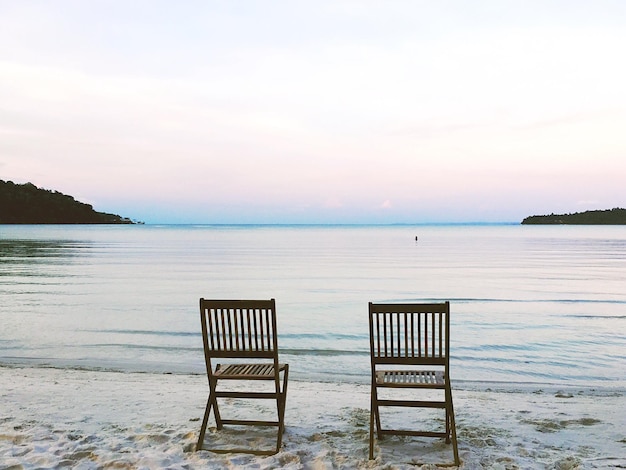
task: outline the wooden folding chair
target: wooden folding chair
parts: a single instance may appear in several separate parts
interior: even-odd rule
[[[445,438],[447,444],[452,441],[455,465],[460,465],[457,443],[455,422],[449,372],[450,322],[450,311],[449,302],[425,304],[378,304],[369,302],[370,347],[371,355],[371,400],[369,458],[374,459],[374,421],[376,425],[376,433],[379,440],[388,435],[439,437]],[[435,431],[400,429],[382,429],[379,407],[407,407],[440,408],[445,410],[445,431]],[[393,396],[393,389],[414,389],[410,394],[418,395],[425,390],[443,390],[443,399],[379,399],[379,389],[385,389],[385,396]],[[427,398],[432,398],[432,394],[437,392],[427,392]]]
[[[259,455],[272,455],[280,450],[284,428],[284,419],[288,377],[288,364],[279,364],[278,353],[275,300],[209,300],[200,298],[200,310],[205,359],[209,385],[209,395],[196,449],[203,449],[205,434],[211,409],[213,408],[217,429],[221,430],[226,425],[277,426],[276,445],[274,449],[264,450],[245,448],[217,449],[205,449],[220,453],[233,453],[238,452]],[[218,398],[251,399],[275,400],[277,408],[277,421],[245,419],[222,419],[218,405]],[[243,381],[253,390],[247,391],[218,390],[218,383],[222,381]],[[253,385],[259,381],[274,381],[273,391],[255,391]],[[230,363],[212,365],[213,359],[218,360],[226,359]],[[232,360],[243,361],[247,363],[232,363]]]

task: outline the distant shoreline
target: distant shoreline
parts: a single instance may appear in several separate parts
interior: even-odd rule
[[[38,188],[33,183],[16,184],[11,181],[0,180],[0,224],[24,225],[77,224],[132,224],[139,223],[128,218],[113,214],[95,211],[91,205],[77,201],[73,197],[59,192]]]
[[[564,214],[536,215],[525,218],[521,223],[524,225],[606,225],[626,225],[626,209],[620,208],[615,208],[608,210],[595,210],[578,213]]]

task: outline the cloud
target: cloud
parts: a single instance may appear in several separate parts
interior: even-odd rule
[[[392,204],[390,200],[388,199],[387,199],[379,205],[379,208],[384,210],[392,208]]]

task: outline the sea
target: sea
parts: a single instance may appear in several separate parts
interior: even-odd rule
[[[369,383],[369,378],[368,302],[416,302],[451,301],[451,375],[453,384],[545,384],[626,388],[626,226],[532,226],[511,224],[423,225],[145,225],[0,225],[0,366],[42,367],[175,374],[205,374],[200,325],[199,298],[238,299],[276,299],[281,362],[289,363],[291,380]]]

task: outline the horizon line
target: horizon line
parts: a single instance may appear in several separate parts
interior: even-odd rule
[[[448,226],[453,225],[457,226],[480,225],[486,226],[491,225],[521,225],[521,222],[513,221],[485,222],[480,221],[474,222],[442,222],[388,223],[381,223],[365,222],[361,223],[327,222],[230,222],[141,222],[137,221],[132,225],[160,225],[179,226],[183,225],[192,226],[321,226],[344,226],[348,227],[352,226],[356,227],[361,226],[379,226],[383,227],[398,226]]]

